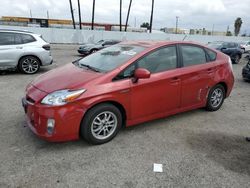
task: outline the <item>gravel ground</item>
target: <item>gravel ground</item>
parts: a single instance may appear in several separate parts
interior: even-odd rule
[[[105,145],[93,146],[88,144],[82,140],[64,143],[51,143],[38,139],[26,126],[24,114],[21,104],[21,98],[24,94],[24,87],[37,76],[49,70],[67,63],[79,58],[76,51],[77,46],[71,45],[52,45],[52,52],[55,62],[52,66],[42,68],[41,73],[31,76],[13,72],[0,75],[0,170],[0,187],[119,187],[242,187],[250,187],[250,143],[246,142],[244,136],[250,136],[250,83],[244,82],[241,77],[241,70],[246,61],[242,60],[240,64],[233,65],[235,76],[235,87],[230,97],[226,99],[221,109],[216,112],[207,112],[201,109],[179,114],[171,117],[153,121],[122,130],[115,139]],[[158,173],[153,172],[153,163],[163,163],[163,173]]]

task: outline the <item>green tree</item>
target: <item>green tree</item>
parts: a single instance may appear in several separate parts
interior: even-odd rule
[[[150,24],[147,22],[143,22],[140,27],[145,28],[147,28],[149,31],[150,27]]]
[[[235,30],[234,28],[235,36],[238,36],[239,35],[242,23],[243,23],[240,17],[238,17],[235,21],[234,26]]]

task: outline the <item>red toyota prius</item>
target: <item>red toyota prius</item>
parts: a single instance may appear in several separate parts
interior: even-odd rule
[[[38,136],[49,141],[65,141],[77,139],[81,136],[87,141],[93,144],[101,144],[109,141],[116,136],[121,127],[126,126],[130,126],[147,121],[168,116],[181,112],[204,107],[209,111],[215,111],[219,109],[223,103],[224,99],[230,95],[234,82],[234,78],[232,70],[232,64],[229,57],[219,52],[199,44],[188,42],[175,42],[169,41],[159,42],[135,41],[133,42],[125,42],[106,48],[84,58],[68,64],[65,66],[52,70],[40,76],[27,86],[26,91],[26,95],[22,100],[29,127]]]

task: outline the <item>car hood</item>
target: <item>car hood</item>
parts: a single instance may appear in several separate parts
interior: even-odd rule
[[[36,78],[31,84],[38,89],[47,93],[50,93],[58,90],[67,89],[78,89],[82,88],[84,84],[98,77],[104,73],[93,72],[93,71],[82,68],[80,68],[71,63],[59,68],[50,71]]]

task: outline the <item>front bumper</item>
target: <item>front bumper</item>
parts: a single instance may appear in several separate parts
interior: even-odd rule
[[[49,141],[54,142],[58,142],[74,140],[78,139],[79,137],[80,124],[85,111],[76,104],[72,104],[58,107],[53,107],[37,103],[33,103],[29,102],[26,98],[22,98],[22,103],[25,113],[28,126],[34,134],[43,139]],[[55,125],[53,133],[49,134],[47,130],[47,123],[48,119],[55,119]]]

